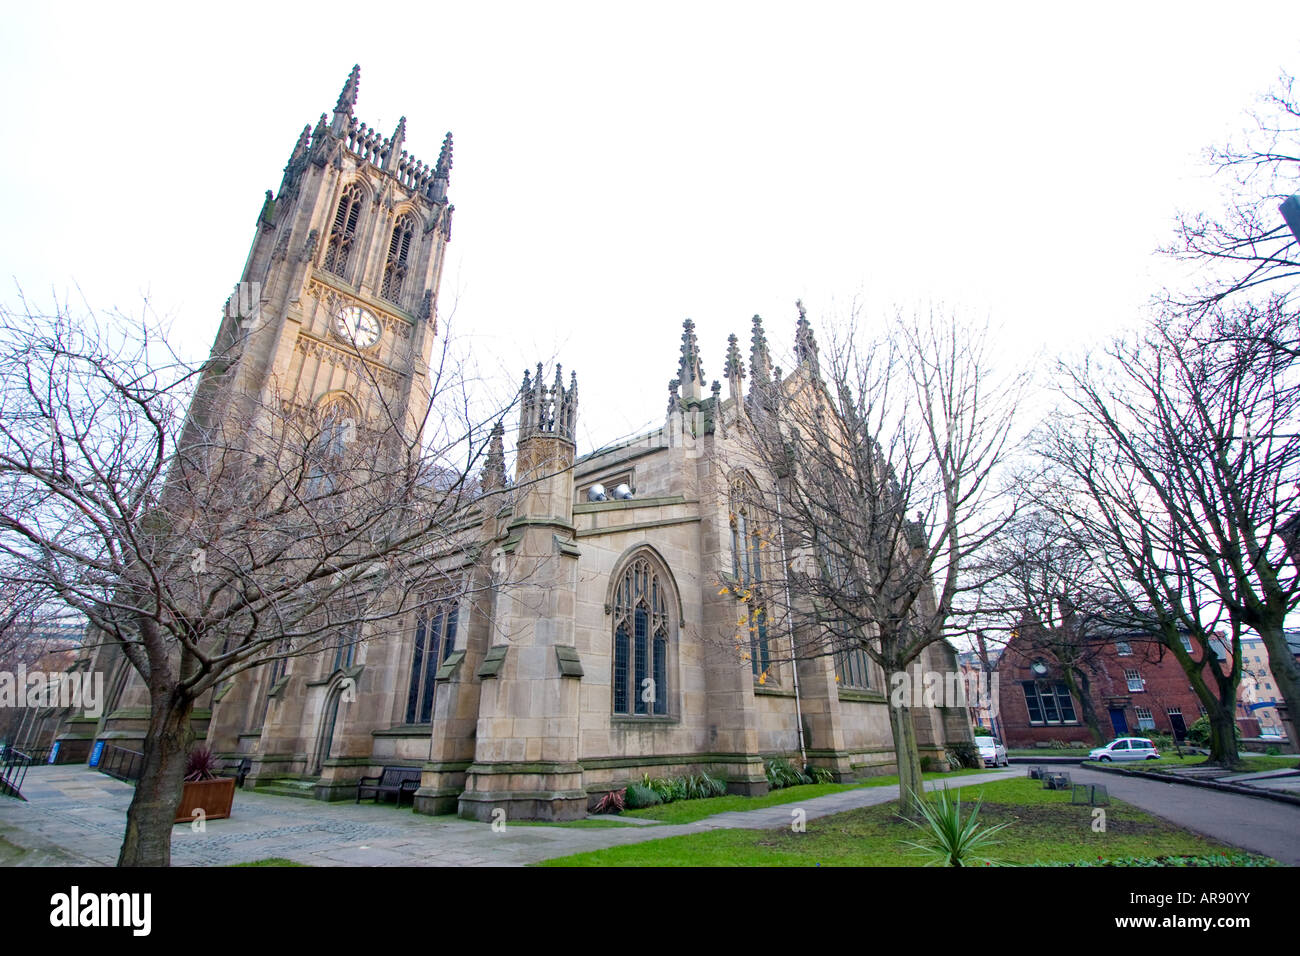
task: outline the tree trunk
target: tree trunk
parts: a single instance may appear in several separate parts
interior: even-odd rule
[[[890,701],[889,712],[899,779],[901,813],[906,817],[915,819],[920,817],[919,804],[923,791],[923,783],[915,731],[910,706],[905,700],[896,706],[894,701]],[[905,671],[900,671],[903,678],[909,677]],[[892,673],[890,687],[895,686]],[[910,688],[910,683],[902,685]]]
[[[1222,705],[1207,709],[1210,727],[1210,755],[1209,762],[1218,764],[1230,769],[1239,763],[1235,713]]]
[[[1071,667],[1066,667],[1063,672],[1069,689],[1078,700],[1083,718],[1098,747],[1104,746],[1108,742],[1108,738],[1103,735],[1098,717],[1090,695],[1090,683],[1086,675],[1082,670]]]
[[[126,831],[117,866],[169,866],[171,834],[177,809],[182,797],[185,770],[192,733],[190,719],[194,701],[188,697],[177,701],[170,695],[161,700],[152,700],[150,723],[143,746],[143,767],[128,811]]]

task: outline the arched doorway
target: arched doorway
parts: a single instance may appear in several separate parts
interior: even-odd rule
[[[322,717],[311,764],[309,768],[309,775],[318,776],[322,773],[324,763],[331,755],[338,714],[339,705],[344,687],[342,681],[336,681],[329,689],[322,712]]]

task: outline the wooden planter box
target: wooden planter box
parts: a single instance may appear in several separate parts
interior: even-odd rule
[[[174,823],[191,822],[195,819],[193,811],[201,808],[206,820],[229,818],[231,814],[236,784],[235,777],[226,777],[203,781],[185,781],[182,798]]]

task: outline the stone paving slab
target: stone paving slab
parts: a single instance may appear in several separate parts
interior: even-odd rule
[[[518,866],[548,858],[649,840],[726,828],[761,829],[788,825],[797,807],[813,818],[897,799],[897,785],[855,789],[808,800],[750,811],[725,813],[688,824],[597,828],[514,826],[497,833],[490,825],[449,816],[427,817],[388,805],[319,802],[242,790],[237,791],[231,819],[207,821],[201,833],[182,823],[173,829],[172,856],[173,865],[222,865],[278,857],[316,866]],[[55,765],[29,770],[28,804],[12,799],[0,800],[0,862],[22,865],[113,865],[117,857],[133,788],[81,765]],[[1019,776],[1015,769],[958,778],[962,786]],[[932,790],[946,781],[926,785]]]

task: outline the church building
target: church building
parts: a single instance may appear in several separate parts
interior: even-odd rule
[[[460,585],[429,596],[405,622],[384,621],[328,651],[269,662],[219,687],[193,718],[196,736],[225,760],[248,763],[245,786],[324,799],[353,799],[359,778],[398,766],[421,771],[415,811],[478,818],[572,819],[583,816],[605,792],[642,779],[708,770],[739,794],[766,792],[765,760],[777,756],[826,768],[840,781],[894,770],[885,677],[862,651],[800,656],[802,619],[776,608],[792,559],[762,502],[774,493],[776,479],[747,458],[745,441],[755,389],[777,389],[792,416],[823,392],[812,327],[799,309],[797,366],[785,374],[773,367],[762,320],[753,317],[747,357],[733,334],[725,347],[723,380],[706,382],[694,325],[686,320],[662,426],[632,440],[578,457],[574,432],[580,409],[576,374],[524,373],[512,435],[494,431],[454,578]],[[231,387],[248,396],[286,394],[363,429],[377,418],[360,380],[379,381],[399,407],[388,428],[419,430],[438,333],[438,292],[454,209],[448,198],[453,142],[449,133],[435,162],[427,165],[404,151],[406,118],[387,136],[355,118],[360,72],[354,67],[332,112],[302,129],[276,195],[267,194],[239,288],[255,290],[259,324],[245,334],[228,307],[213,351],[236,335],[248,334]],[[137,749],[148,720],[147,695],[133,671],[107,647],[92,651],[88,665],[107,674],[108,704],[101,717],[66,720],[60,732],[66,757],[83,759],[97,741]],[[964,708],[927,707],[913,712],[922,755],[942,762],[947,744],[972,739],[969,716]],[[958,671],[952,647],[942,642],[927,649],[915,666],[922,671]]]

